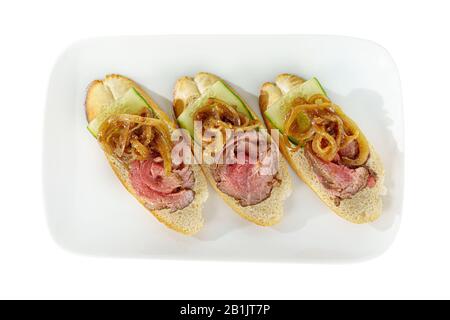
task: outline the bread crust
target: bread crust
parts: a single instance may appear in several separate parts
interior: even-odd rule
[[[284,212],[284,202],[289,197],[292,192],[292,183],[287,164],[284,159],[280,157],[279,175],[281,182],[279,185],[273,187],[272,192],[269,198],[255,205],[243,207],[237,200],[221,191],[218,187],[207,165],[201,165],[203,172],[213,189],[219,194],[226,204],[232,208],[238,215],[249,221],[261,226],[271,226],[276,224],[282,219]],[[198,98],[197,92],[203,92],[210,86],[219,80],[225,82],[224,80],[215,75],[204,72],[200,72],[193,78],[184,76],[178,79],[175,84],[173,95],[173,106],[177,118],[187,106]],[[254,119],[259,119],[257,115],[244,100],[240,98]],[[235,90],[228,85],[228,88],[237,96],[239,96]],[[188,90],[181,92],[181,88],[191,88]],[[197,85],[196,90],[192,86],[193,82]],[[178,107],[182,105],[182,110]],[[264,128],[263,123],[260,127]]]
[[[306,183],[329,208],[339,216],[353,223],[360,224],[372,222],[376,220],[382,213],[382,202],[381,195],[385,192],[384,181],[384,169],[380,158],[373,146],[369,144],[370,152],[370,156],[366,165],[371,170],[377,174],[377,182],[374,188],[366,188],[357,193],[350,199],[344,199],[340,201],[340,205],[336,206],[333,199],[329,194],[325,187],[321,184],[304,154],[303,148],[297,152],[293,152],[282,142],[280,142],[280,150],[298,177]],[[261,87],[259,98],[259,106],[265,122],[268,128],[273,128],[272,124],[267,118],[264,113],[270,105],[279,98],[274,97],[275,92],[274,87],[278,88],[283,95],[293,87],[303,82],[305,80],[293,74],[282,74],[276,77],[276,83],[265,82]],[[283,88],[278,87],[281,83]]]
[[[169,209],[159,210],[151,210],[145,199],[139,196],[133,188],[128,175],[128,170],[121,165],[115,158],[105,153],[105,155],[114,173],[123,185],[133,196],[136,199],[162,223],[169,228],[180,233],[187,235],[193,235],[199,232],[202,228],[204,224],[204,219],[202,213],[203,205],[208,196],[206,180],[198,166],[192,166],[195,177],[195,182],[193,190],[195,193],[195,197],[192,203],[185,208],[171,213]],[[103,106],[116,100],[133,86],[151,107],[158,117],[166,123],[171,131],[177,128],[176,124],[167,115],[138,84],[126,77],[116,74],[106,75],[105,80],[94,80],[88,87],[85,103],[85,111],[88,122],[95,118],[98,113],[101,112]]]

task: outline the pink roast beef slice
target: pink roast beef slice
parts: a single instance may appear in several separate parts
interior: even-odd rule
[[[370,175],[368,179],[367,185],[370,189],[371,188],[375,187],[376,183],[376,177],[374,175]]]
[[[355,140],[351,141],[346,147],[339,150],[339,155],[342,157],[351,158],[349,159],[354,159],[358,156],[359,150],[358,142]]]
[[[343,165],[332,162],[326,162],[316,156],[308,145],[305,149],[305,154],[316,175],[317,175],[323,186],[334,196],[341,199],[350,198],[358,192],[367,186],[372,187],[375,185],[376,179],[369,171],[366,167],[359,167],[354,170]]]
[[[223,192],[239,201],[240,205],[247,206],[258,204],[269,197],[273,188],[275,180],[274,176],[270,175],[261,175],[257,164],[252,164],[246,163],[243,164],[219,165],[212,169],[214,178],[217,184],[217,187]]]
[[[248,206],[257,204],[263,201],[269,197],[274,186],[278,181],[276,177],[278,169],[278,148],[266,143],[267,136],[254,132],[245,132],[237,135],[231,142],[227,143],[227,148],[231,147],[232,152],[228,149],[226,158],[229,164],[220,164],[211,167],[211,171],[219,189],[226,194],[238,200],[241,206]],[[237,155],[238,150],[245,151],[242,157]],[[256,147],[256,153],[250,151],[250,147]],[[261,140],[265,138],[263,146]]]
[[[135,161],[130,164],[130,178],[132,185],[139,196],[146,198],[153,210],[168,209],[175,211],[186,207],[194,200],[194,193],[192,189],[194,185],[194,176],[192,171],[188,166],[174,168],[169,175],[165,174],[163,163],[160,158],[151,158],[144,161]]]

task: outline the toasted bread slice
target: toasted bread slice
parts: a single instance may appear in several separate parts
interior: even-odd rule
[[[372,145],[369,146],[370,150],[370,156],[366,164],[369,169],[376,173],[377,179],[376,185],[372,188],[365,188],[357,193],[350,199],[342,199],[338,207],[329,193],[319,180],[305,156],[303,148],[296,152],[291,151],[283,142],[280,142],[280,150],[296,173],[319,197],[325,204],[339,216],[353,223],[361,224],[371,222],[377,219],[380,215],[382,211],[382,202],[381,195],[384,191],[384,169],[381,160]],[[268,128],[273,128],[272,124],[267,118],[264,113],[272,104],[294,87],[304,82],[305,80],[295,75],[289,74],[281,74],[276,78],[275,83],[265,82],[260,89],[259,103],[261,112]]]
[[[292,192],[292,184],[286,161],[280,156],[278,177],[279,176],[281,183],[273,188],[272,192],[269,198],[255,205],[247,206],[243,206],[234,198],[222,192],[217,186],[213,176],[206,165],[202,167],[204,173],[213,188],[234,211],[244,218],[260,226],[270,226],[279,222],[283,216],[284,210],[284,203],[287,198]],[[188,77],[183,77],[178,79],[175,85],[173,95],[173,105],[176,118],[209,87],[217,81],[223,80],[212,74],[202,72],[197,74],[194,78]],[[259,118],[250,107],[241,99],[245,104],[247,108],[255,119]],[[232,88],[228,88],[237,94]]]
[[[139,196],[134,189],[129,178],[129,171],[117,159],[105,153],[106,156],[113,170],[119,179],[128,191],[147,209],[161,222],[170,228],[178,232],[188,235],[192,235],[198,232],[204,226],[204,219],[202,213],[202,207],[208,196],[207,184],[199,166],[192,166],[195,177],[195,182],[193,190],[195,193],[195,197],[191,204],[183,209],[173,212],[168,209],[160,210],[149,210],[149,204],[145,198]],[[104,80],[96,80],[92,82],[88,88],[86,97],[85,106],[86,115],[88,122],[92,121],[102,110],[103,107],[119,99],[131,88],[135,88],[151,107],[158,117],[165,122],[171,131],[176,128],[176,124],[167,116],[141,87],[133,81],[120,75],[111,74],[106,76]]]

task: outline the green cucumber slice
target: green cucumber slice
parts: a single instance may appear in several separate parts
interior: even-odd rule
[[[120,99],[113,103],[107,106],[105,106],[100,114],[88,124],[88,129],[96,138],[100,127],[105,120],[112,115],[117,114],[129,114],[138,115],[142,113],[145,109],[150,109],[154,115],[153,109],[147,102],[139,93],[135,88],[130,88]]]
[[[269,120],[272,124],[276,128],[283,132],[284,125],[288,114],[292,107],[292,101],[296,98],[300,97],[307,100],[314,95],[319,94],[327,95],[320,83],[316,78],[313,78],[293,88],[289,91],[280,99],[276,101],[265,111],[265,115]]]
[[[182,128],[187,130],[194,137],[194,124],[193,117],[195,112],[204,105],[205,102],[210,98],[215,98],[219,99],[236,108],[236,110],[246,115],[251,119],[253,119],[251,112],[247,108],[245,104],[226,84],[221,81],[217,81],[210,87],[193,103],[184,110],[177,120],[179,124]]]

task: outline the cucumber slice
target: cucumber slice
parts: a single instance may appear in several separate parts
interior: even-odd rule
[[[314,95],[318,94],[322,94],[326,96],[324,89],[316,78],[313,78],[293,88],[289,91],[280,99],[275,102],[265,111],[265,115],[269,120],[272,124],[276,128],[283,132],[284,125],[288,114],[292,107],[292,101],[296,98],[300,97],[307,100]]]
[[[243,101],[235,94],[229,88],[226,84],[221,81],[217,81],[210,87],[193,103],[189,107],[184,110],[177,120],[180,126],[184,129],[188,130],[193,137],[194,135],[194,122],[193,117],[195,112],[204,105],[206,101],[210,98],[215,98],[219,99],[236,108],[236,110],[246,115],[251,119],[253,119],[251,112],[247,108]]]
[[[143,97],[139,93],[135,88],[130,88],[120,99],[113,103],[107,106],[105,106],[100,114],[88,124],[88,129],[96,138],[100,127],[105,120],[110,116],[114,114],[129,114],[138,115],[142,113],[145,109],[150,109],[154,115],[153,110]]]

